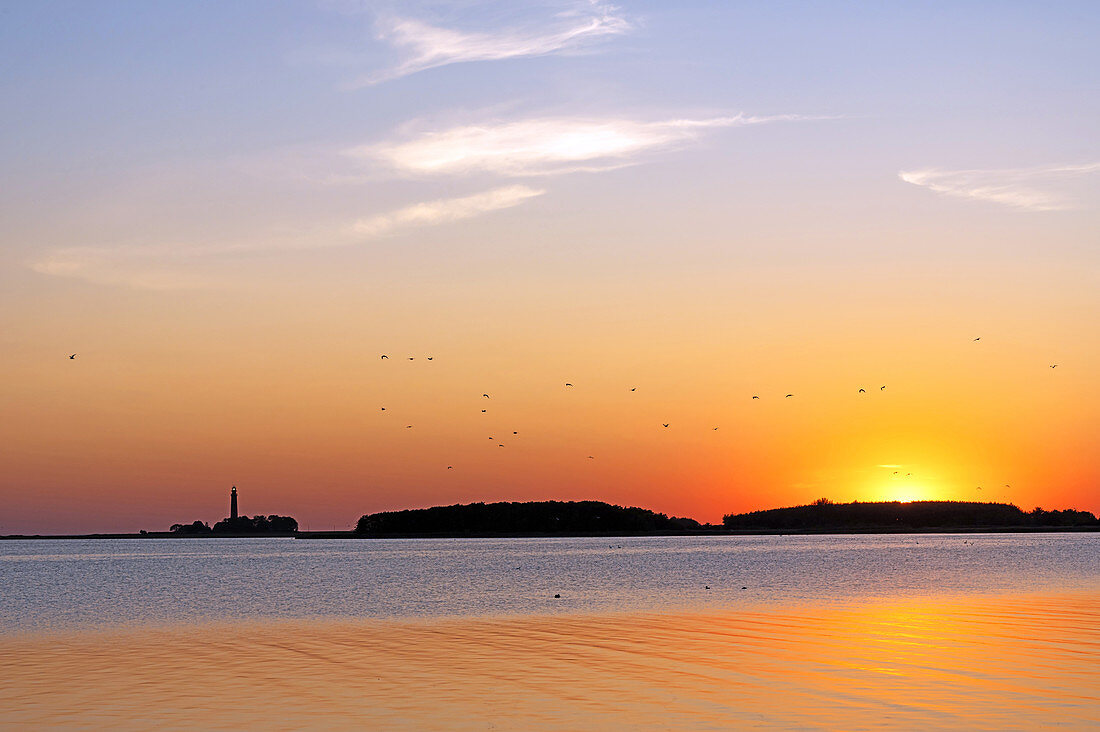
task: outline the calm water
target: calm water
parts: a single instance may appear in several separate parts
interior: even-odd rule
[[[1100,534],[926,535],[608,538],[473,540],[327,540],[259,539],[37,541],[0,541],[0,626],[8,630],[46,628],[69,624],[155,623],[328,616],[388,618],[624,612],[766,607],[949,595],[1094,590],[1100,585]]]
[[[240,540],[0,542],[0,728],[423,729],[929,729],[1033,729],[1045,726],[1096,730],[1100,720],[1100,534],[1033,535],[342,541]]]

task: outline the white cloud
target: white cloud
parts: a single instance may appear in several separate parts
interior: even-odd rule
[[[545,118],[458,127],[424,134],[409,140],[357,147],[348,152],[353,156],[378,161],[404,174],[448,174],[484,171],[511,176],[543,175],[588,170],[601,170],[621,166],[634,156],[647,151],[671,146],[692,138],[705,129],[817,118],[796,115],[752,116],[740,115],[699,119],[678,119],[654,122],[642,122],[619,119]]]
[[[244,254],[251,252],[300,250],[353,245],[419,228],[446,224],[517,206],[534,197],[542,195],[545,191],[515,184],[468,196],[428,201],[358,220],[347,226],[294,237],[260,237],[254,242],[205,243],[188,245],[112,246],[81,246],[60,248],[29,265],[34,271],[54,276],[75,278],[98,284],[127,286],[136,289],[165,290],[216,288],[230,286],[224,279],[215,280],[202,273],[202,264],[217,256]]]
[[[436,225],[465,219],[516,206],[531,198],[541,195],[546,191],[533,189],[522,185],[499,188],[465,197],[444,199],[420,203],[389,213],[361,219],[353,224],[352,231],[359,236],[371,238],[392,234],[408,228]]]
[[[925,169],[899,172],[899,178],[904,181],[945,195],[991,202],[1031,211],[1049,211],[1066,210],[1072,208],[1072,203],[1058,187],[1058,181],[1100,172],[1100,162],[1020,169],[958,170]]]
[[[586,12],[561,14],[556,22],[541,25],[539,29],[514,29],[499,33],[475,33],[437,27],[415,19],[393,19],[380,24],[380,38],[410,52],[409,58],[393,68],[359,79],[352,87],[367,86],[398,78],[429,69],[456,63],[549,55],[574,49],[595,39],[626,33],[632,26],[611,6],[595,6]]]

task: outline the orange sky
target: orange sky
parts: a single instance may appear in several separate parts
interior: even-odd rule
[[[305,528],[349,527],[365,512],[457,502],[540,499],[598,499],[718,522],[723,514],[831,498],[992,500],[1100,512],[1100,347],[1098,72],[1095,6],[997,9],[951,3],[930,14],[910,8],[806,7],[794,17],[781,6],[693,3],[650,9],[554,3],[463,4],[442,15],[430,4],[402,3],[403,18],[330,4],[158,6],[143,14],[26,4],[0,30],[0,59],[11,76],[0,95],[9,114],[0,166],[0,533],[161,530],[178,521],[222,519],[230,485],[240,487],[242,513],[293,514]],[[403,19],[401,41],[385,29]]]

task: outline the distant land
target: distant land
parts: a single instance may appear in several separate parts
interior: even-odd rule
[[[884,533],[1100,531],[1100,520],[1090,512],[1070,509],[1049,511],[1039,508],[1026,512],[1012,504],[951,501],[879,502],[836,504],[824,498],[807,505],[725,515],[721,525],[702,524],[690,518],[674,517],[637,507],[625,507],[598,501],[562,501],[473,503],[367,514],[360,518],[354,531],[299,531],[293,517],[271,516],[229,518],[210,526],[201,521],[173,525],[170,531],[73,535],[8,535],[1,539],[194,538],[279,537],[306,539],[339,538],[432,538],[556,536],[623,536]]]

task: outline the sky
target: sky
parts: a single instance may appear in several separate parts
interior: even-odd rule
[[[6,2],[0,13],[0,533],[164,530],[172,523],[227,516],[229,486],[238,486],[242,513],[294,515],[304,529],[350,528],[362,513],[472,501],[596,499],[715,522],[727,513],[829,500],[990,500],[1100,512],[1100,249],[1100,6],[1091,2],[499,2]]]

